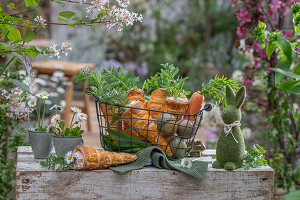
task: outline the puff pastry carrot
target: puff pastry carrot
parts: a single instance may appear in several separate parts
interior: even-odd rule
[[[77,145],[74,150],[73,153],[74,157],[76,158],[75,169],[82,170],[95,169],[103,167],[106,168],[111,166],[115,166],[123,164],[131,163],[137,159],[137,156],[126,153],[119,153],[106,151],[102,149],[97,149],[93,147],[89,147],[85,146]]]
[[[171,147],[167,147],[168,142],[170,137],[159,133],[158,134],[156,121],[151,118],[151,116],[149,116],[149,112],[145,110],[135,109],[136,108],[143,108],[144,104],[140,101],[136,101],[131,105],[132,107],[125,110],[125,111],[122,115],[123,118],[124,116],[124,121],[128,124],[132,124],[132,128],[141,136],[145,138],[150,142],[155,144],[158,143],[157,147],[158,146],[164,150],[165,150],[167,155],[172,155],[170,148]]]
[[[147,104],[147,108],[152,110],[163,111],[166,109],[166,99],[168,94],[166,90],[162,88],[161,88],[154,90],[151,94],[151,96]],[[160,112],[151,111],[150,114],[151,118],[157,120],[158,118],[162,113]]]

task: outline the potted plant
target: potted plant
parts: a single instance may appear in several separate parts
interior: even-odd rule
[[[82,113],[80,109],[76,107],[71,107],[73,114],[71,122],[69,126],[67,127],[64,120],[62,122],[60,114],[56,113],[51,119],[51,125],[50,129],[54,136],[53,138],[55,151],[57,156],[59,157],[64,156],[67,152],[72,151],[74,150],[75,146],[79,145],[83,145],[83,142],[82,135],[84,132],[82,128],[83,121],[87,119],[87,115],[83,113]],[[59,106],[57,106],[52,108],[58,111],[59,110]]]
[[[43,91],[34,96],[30,96],[28,99],[28,103],[29,109],[33,109],[36,113],[38,122],[33,127],[30,122],[30,118],[28,118],[29,126],[28,133],[30,142],[34,156],[37,159],[43,159],[49,156],[52,150],[53,146],[53,138],[52,133],[49,132],[45,123],[45,102],[49,95],[47,92]]]

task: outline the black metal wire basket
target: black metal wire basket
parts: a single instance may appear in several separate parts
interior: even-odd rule
[[[202,120],[204,111],[210,111],[214,105],[210,104],[207,104],[198,112],[193,115],[167,112],[135,107],[118,105],[111,106],[110,104],[101,102],[95,101],[97,115],[100,131],[100,141],[102,146],[105,150],[118,152],[135,153],[138,151],[151,145],[159,147],[166,153],[169,158],[176,159],[188,156],[193,146],[195,136]],[[151,116],[159,116],[158,120],[157,118]]]

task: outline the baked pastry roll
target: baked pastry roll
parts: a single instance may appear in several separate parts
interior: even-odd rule
[[[126,153],[119,153],[106,151],[103,149],[97,149],[93,147],[89,147],[80,145],[77,145],[73,151],[73,155],[76,159],[75,165],[75,169],[82,170],[95,169],[103,167],[103,168],[107,168],[107,167],[130,163],[136,160],[138,156]]]
[[[144,104],[143,103],[139,101],[135,101],[131,106],[133,108],[127,108],[123,114],[122,115],[122,116],[127,124],[132,124],[131,128],[135,130],[137,133],[148,141],[154,144],[158,144],[157,146],[164,150],[165,151],[167,155],[172,155],[170,147],[167,147],[168,143],[170,137],[162,134],[159,134],[157,130],[157,125],[156,120],[153,120],[149,115],[149,111],[145,110],[135,109],[136,108],[143,108]]]
[[[166,107],[166,102],[167,96],[168,94],[166,90],[162,88],[161,88],[154,90],[151,94],[151,96],[147,104],[147,108],[151,110],[161,111],[165,111]],[[151,111],[150,114],[151,118],[155,120],[159,119],[157,118],[163,113],[159,112]]]
[[[174,113],[185,114],[188,104],[188,99],[184,96],[182,97],[176,97],[178,98],[170,97],[166,98],[166,106],[165,111],[168,112]],[[175,120],[180,120],[182,117],[182,115],[178,115],[174,114],[172,115],[177,119]]]

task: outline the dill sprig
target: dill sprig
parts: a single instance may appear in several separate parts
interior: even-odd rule
[[[225,99],[226,93],[226,85],[230,85],[233,89],[237,90],[239,87],[239,85],[236,79],[227,79],[227,77],[221,76],[223,77],[219,77],[216,75],[214,79],[212,79],[206,84],[203,83],[202,86],[202,90],[198,92],[200,93],[206,97],[207,95],[211,95],[217,105],[220,105],[222,102],[222,107],[223,109],[227,106],[226,97]]]
[[[264,156],[264,155],[266,152],[266,150],[261,146],[257,144],[253,146],[253,148],[249,150],[245,156],[244,161],[244,169],[255,168],[262,166],[266,166],[267,165],[267,161]]]
[[[67,170],[74,166],[74,165],[76,162],[76,158],[69,164],[65,161],[64,157],[58,157],[51,155],[50,156],[46,158],[46,160],[40,162],[40,165],[45,168],[52,169],[52,170],[56,169],[56,171],[60,171]]]
[[[172,64],[171,64],[165,63],[167,64],[161,64],[162,67],[161,72],[156,73],[155,75],[150,77],[149,79],[145,80],[143,87],[143,90],[146,90],[146,93],[149,93],[156,89],[161,88],[167,89],[166,90],[170,96],[176,97],[180,97],[184,95],[188,95],[190,92],[183,89],[185,81],[185,80],[189,78],[187,77],[184,78],[178,75],[179,69]]]
[[[124,105],[129,103],[125,100],[127,96],[126,91],[129,90],[138,84],[139,78],[137,77],[132,77],[126,72],[122,72],[121,67],[117,68],[110,66],[108,70],[103,68],[100,72],[93,72],[87,67],[81,70],[80,74],[76,76],[75,80],[83,82],[87,80],[89,86],[84,93],[90,95],[94,96],[99,102],[106,102],[112,105]],[[114,106],[111,107],[114,109]]]

